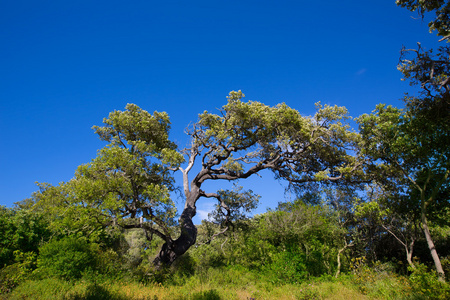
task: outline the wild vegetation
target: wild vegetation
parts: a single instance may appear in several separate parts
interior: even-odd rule
[[[426,52],[420,44],[417,49],[403,49],[399,69],[410,82],[422,91],[417,95],[406,95],[404,109],[381,104],[372,112],[355,118],[358,129],[352,129],[348,122],[351,118],[344,107],[317,105],[317,114],[308,117],[282,103],[273,108],[257,101],[245,101],[242,91],[230,91],[227,102],[217,113],[204,111],[188,129],[189,149],[180,149],[169,139],[170,117],[164,112],[151,113],[133,104],[128,104],[124,111],[114,111],[94,130],[107,144],[91,162],[78,167],[72,180],[55,185],[41,183],[37,192],[12,208],[0,207],[0,298],[9,299],[450,299],[448,277],[450,273],[450,121],[449,46]],[[263,170],[272,170],[275,180],[284,181],[297,198],[290,202],[280,201],[277,208],[255,216],[250,215],[260,199],[254,191],[245,189],[245,179]],[[398,0],[397,4],[423,15],[431,12],[437,15],[429,24],[430,30],[436,30],[442,43],[446,43],[450,34],[449,1]],[[201,224],[195,225],[196,203],[203,198],[217,199],[216,209]],[[204,190],[208,181],[235,183],[232,189]],[[178,214],[173,197],[178,192],[185,202],[183,210]],[[178,173],[183,179],[180,192],[174,180]]]

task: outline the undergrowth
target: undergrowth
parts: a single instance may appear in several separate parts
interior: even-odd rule
[[[124,299],[147,300],[203,300],[207,299],[250,300],[272,299],[276,300],[293,299],[299,300],[320,299],[401,299],[409,300],[430,299],[448,299],[449,284],[443,283],[438,283],[424,267],[419,268],[410,278],[397,275],[390,270],[388,265],[379,264],[370,268],[361,263],[351,274],[341,276],[337,279],[329,275],[298,283],[288,283],[284,284],[274,283],[264,279],[264,274],[259,274],[237,266],[230,267],[210,268],[194,275],[190,275],[174,273],[167,276],[164,283],[149,280],[145,283],[130,279],[110,280],[103,278],[90,277],[71,282],[60,279],[50,278],[39,280],[28,280],[23,282],[10,293],[0,295],[0,299],[10,300],[19,299],[53,299],[57,300],[98,299],[120,300]]]

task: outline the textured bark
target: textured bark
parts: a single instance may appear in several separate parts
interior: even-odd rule
[[[197,229],[192,220],[196,213],[196,207],[186,206],[180,218],[180,223],[181,233],[179,237],[174,241],[166,241],[163,245],[158,256],[155,259],[153,263],[158,270],[165,266],[170,266],[175,260],[186,252],[189,248],[195,244],[197,235]]]
[[[189,189],[188,173],[193,164],[194,160],[192,157],[190,160],[189,166],[184,170],[180,168],[183,174],[184,191],[186,198],[185,206],[179,220],[180,236],[175,240],[168,239],[163,245],[158,255],[153,262],[154,266],[158,269],[169,266],[179,257],[185,253],[188,249],[196,243],[197,233],[197,229],[192,220],[196,213],[196,201],[200,198],[201,194],[200,185],[196,179],[191,185],[191,189]]]

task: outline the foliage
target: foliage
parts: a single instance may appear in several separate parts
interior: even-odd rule
[[[36,261],[36,253],[32,252],[28,252],[24,253],[17,249],[14,253],[15,259],[15,263],[4,267],[5,268],[0,269],[0,294],[5,294],[10,292],[17,286],[31,275],[31,272],[35,269]]]
[[[14,263],[15,257],[15,251],[22,253],[32,252],[37,253],[40,243],[45,242],[50,236],[50,231],[48,228],[48,224],[44,217],[44,214],[27,209],[18,209],[20,208],[10,209],[0,205],[0,267]]]
[[[353,208],[355,217],[364,222],[371,232],[370,240],[372,241],[372,251],[377,254],[373,255],[366,253],[366,257],[370,257],[374,261],[388,256],[390,261],[395,261],[396,258],[404,262],[406,257],[407,263],[414,268],[413,258],[414,246],[421,240],[420,227],[420,218],[418,215],[417,209],[413,209],[407,206],[407,202],[396,197],[388,191],[384,190],[380,186],[372,185],[370,190],[366,194],[365,199],[357,199]],[[400,259],[396,253],[399,252],[399,247],[403,248],[404,254]],[[403,271],[407,270],[403,267]]]
[[[416,268],[410,270],[411,272],[409,279],[412,289],[414,293],[418,299],[442,299],[442,300],[450,298],[450,285],[447,283],[441,282],[436,272],[434,271],[429,271],[426,266],[422,264],[418,264]]]
[[[304,205],[300,199],[291,204],[284,203],[279,206],[279,210],[271,213],[266,214],[262,227],[271,244],[277,247],[278,251],[286,252],[286,255],[282,255],[282,261],[290,262],[291,268],[295,266],[300,276],[304,278],[326,274],[331,274],[335,273],[336,263],[337,249],[343,242],[345,231],[340,228],[334,214],[326,207]]]
[[[431,12],[435,12],[435,18],[428,23],[430,31],[436,30],[438,35],[446,38],[450,33],[450,5],[449,1],[445,0],[425,0],[427,1],[419,0],[396,0],[397,5],[399,5],[408,9],[411,11],[417,11],[422,18],[424,17],[426,13]]]
[[[296,283],[301,282],[308,278],[308,273],[307,258],[304,253],[297,253],[289,251],[282,252],[276,253],[271,257],[272,262],[263,269],[265,275],[271,282],[276,283],[288,282],[289,283]]]
[[[219,190],[217,193],[222,203],[216,204],[215,209],[208,215],[209,219],[222,226],[233,226],[240,221],[247,219],[249,213],[250,213],[257,207],[260,196],[254,194],[252,190],[242,191],[244,187],[237,186],[235,185],[233,190]]]
[[[111,250],[102,250],[96,245],[81,237],[68,237],[61,240],[53,240],[41,248],[36,275],[42,274],[40,281],[23,281],[8,295],[9,299],[33,298],[46,299],[207,299],[284,299],[288,296],[295,299],[335,299],[335,295],[353,299],[364,299],[364,294],[379,299],[421,299],[421,280],[427,279],[430,284],[427,273],[423,273],[422,279],[411,276],[411,283],[404,277],[393,274],[393,265],[377,263],[369,267],[362,259],[353,264],[354,276],[344,276],[334,279],[336,250],[342,246],[342,239],[345,233],[339,225],[333,210],[326,207],[307,204],[300,199],[293,202],[281,203],[277,209],[244,221],[247,226],[238,226],[206,244],[191,248],[188,253],[177,260],[163,277],[147,277],[146,284],[139,284],[134,281],[125,281],[124,277],[109,281],[113,276],[114,269],[110,269],[105,277],[100,270],[104,266],[101,260],[118,259],[117,253]],[[136,228],[126,232],[123,260],[118,260],[119,264],[129,264],[126,259],[128,255],[145,259],[145,253],[135,252],[145,240]],[[69,266],[62,270],[60,262],[69,256],[78,261],[84,261],[88,268],[83,268],[74,263],[72,270],[82,270],[78,273],[73,272],[71,283],[61,281],[63,277],[42,278],[44,274],[69,274],[68,270]],[[43,260],[52,265],[52,269],[48,270]],[[92,260],[85,256],[86,252],[91,255]],[[108,252],[109,257],[102,257]],[[326,263],[331,266],[328,270]]]
[[[96,253],[98,250],[98,245],[88,243],[86,239],[73,236],[69,236],[59,240],[53,240],[40,247],[40,253],[38,258],[36,274],[42,278],[49,277],[57,277],[66,280],[72,280],[81,278],[85,272],[94,270],[96,266]]]
[[[254,271],[261,272],[266,280],[273,282],[300,282],[305,279],[326,274],[334,274],[336,267],[337,248],[343,243],[344,230],[338,226],[336,217],[328,208],[304,204],[301,199],[291,203],[282,203],[277,210],[268,212],[246,221],[232,231],[220,236],[206,245],[201,245],[196,249],[189,252],[202,270],[206,269],[210,266],[217,267],[228,265],[239,265]],[[211,224],[204,221],[198,232],[203,233],[203,228],[210,228]]]
[[[393,272],[393,266],[389,263],[382,263],[378,261],[374,263],[371,267],[368,266],[365,257],[360,257],[352,259],[352,273],[351,281],[362,293],[373,297],[385,299],[410,299],[411,295],[413,299],[415,299],[408,281],[407,278],[398,275]]]
[[[53,229],[62,236],[80,234],[97,243],[103,243],[107,236],[122,229],[139,228],[145,232],[146,240],[151,241],[155,235],[165,242],[154,262],[157,268],[171,264],[195,244],[198,232],[191,219],[196,215],[196,202],[202,197],[218,199],[218,206],[212,216],[226,230],[235,222],[245,218],[249,211],[256,207],[259,197],[251,191],[244,191],[237,186],[232,190],[221,190],[214,192],[207,192],[201,189],[204,182],[222,180],[234,181],[247,178],[265,169],[273,170],[276,178],[288,180],[290,186],[299,189],[307,185],[322,186],[332,182],[347,185],[353,184],[364,175],[360,169],[361,163],[353,154],[357,149],[358,135],[349,128],[346,108],[317,104],[317,113],[312,117],[301,116],[299,112],[283,104],[271,107],[255,101],[243,102],[244,93],[232,91],[229,95],[227,104],[222,107],[219,115],[204,111],[188,132],[192,146],[179,152],[175,144],[168,139],[170,123],[167,113],[154,112],[153,115],[133,104],[128,104],[125,111],[113,111],[104,121],[104,126],[93,126],[95,131],[108,145],[99,151],[97,157],[90,163],[79,166],[72,180],[58,185],[40,184],[40,191],[34,195],[37,207],[50,213]],[[186,204],[177,224],[175,220],[176,212],[170,193],[175,190],[171,171],[180,171],[183,176],[183,188]],[[198,172],[190,182],[188,175],[197,161],[202,163]],[[175,231],[173,225],[178,225],[179,229]],[[188,166],[180,167],[185,161]]]
[[[446,211],[449,201],[447,196],[450,183],[450,147],[448,147],[448,133],[440,127],[441,123],[429,122],[422,115],[410,110],[401,110],[390,106],[378,105],[375,111],[369,115],[365,114],[357,119],[359,124],[362,137],[362,153],[368,156],[371,162],[370,169],[374,177],[391,195],[387,200],[391,200],[388,207],[400,213],[406,209],[412,213],[412,220],[419,219],[427,242],[438,272],[443,276],[444,272],[440,263],[428,225],[429,220],[449,220]],[[446,143],[439,143],[439,141],[446,141]]]
[[[118,225],[124,228],[143,228],[149,237],[155,234],[163,238],[167,236],[175,214],[174,202],[169,198],[169,192],[173,190],[173,180],[166,165],[175,166],[183,159],[175,150],[176,146],[168,140],[168,132],[170,124],[167,114],[156,112],[152,115],[133,104],[129,104],[124,112],[114,111],[104,121],[105,127],[94,126],[95,131],[102,139],[110,144],[99,151],[97,157],[90,163],[78,167],[74,179],[56,186],[41,184],[41,191],[36,196],[39,205],[55,215],[54,221],[57,227],[63,227],[67,233],[71,234],[79,232],[86,236],[94,236],[104,234],[105,227],[112,231]]]

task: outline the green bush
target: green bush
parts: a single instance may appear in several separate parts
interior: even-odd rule
[[[87,239],[70,236],[59,240],[54,240],[40,247],[36,273],[41,276],[48,277],[57,277],[66,280],[80,279],[84,272],[91,271],[96,268],[96,255],[98,251],[98,245],[94,244],[90,244],[85,240]]]
[[[0,294],[4,294],[9,293],[24,280],[28,278],[32,271],[35,267],[36,261],[36,254],[33,252],[28,252],[24,253],[19,250],[14,251],[15,260],[16,262],[1,269],[0,270]]]
[[[218,300],[222,299],[219,294],[216,290],[212,289],[212,290],[203,291],[201,292],[195,293],[192,297],[193,300]]]
[[[272,263],[266,266],[263,272],[265,275],[266,279],[273,283],[296,283],[306,279],[308,275],[307,268],[305,264],[305,258],[304,254],[298,253],[293,253],[286,251],[275,254],[272,258]]]
[[[15,251],[19,251],[24,253],[31,252],[35,252],[36,253],[41,242],[48,240],[50,233],[48,227],[48,223],[45,219],[42,213],[24,209],[10,209],[0,205],[0,268],[15,263]]]
[[[439,300],[450,299],[450,284],[443,282],[439,281],[437,274],[434,270],[430,272],[425,265],[416,263],[416,269],[408,268],[412,272],[409,279],[411,287],[417,299],[434,299]]]
[[[225,266],[227,257],[226,258],[220,247],[222,240],[219,241],[220,243],[214,240],[209,244],[204,244],[197,247],[191,248],[188,253],[194,262],[196,271],[206,270],[211,267],[218,267]]]
[[[111,249],[106,249],[100,252],[100,250],[96,255],[96,272],[107,275],[108,278],[118,279],[123,277],[124,270],[121,259],[118,253]]]

